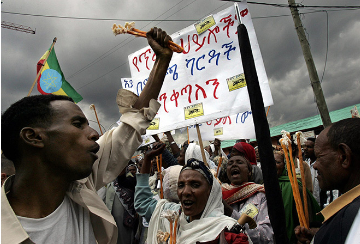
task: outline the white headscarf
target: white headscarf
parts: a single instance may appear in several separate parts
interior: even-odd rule
[[[215,152],[215,145],[214,144],[210,144],[211,151],[214,152]],[[227,156],[222,149],[221,147],[220,150],[220,151],[223,157],[227,157]]]
[[[211,191],[207,202],[203,212],[200,218],[189,223],[184,213],[181,213],[178,225],[180,225],[177,234],[177,243],[196,243],[197,241],[204,242],[214,240],[226,226],[229,230],[237,221],[234,219],[224,215],[224,207],[222,203],[222,194],[221,187],[217,180],[214,179]],[[166,231],[170,233],[168,220],[160,217],[162,211],[169,209],[179,211],[181,204],[170,203],[165,200],[160,200],[157,205],[150,220],[147,243],[157,243],[156,234],[160,227],[161,231]]]
[[[177,193],[177,187],[179,175],[182,168],[182,166],[180,165],[176,165],[169,167],[162,171],[164,176],[163,179],[163,184],[164,198],[172,202],[179,202],[179,199]]]
[[[201,150],[200,146],[195,144],[196,143],[190,143],[188,146],[188,147],[185,154],[185,162],[187,162],[189,158],[194,158],[200,161],[203,161]],[[217,168],[217,167],[214,162],[210,160],[210,156],[208,152],[204,149],[206,161],[209,166],[210,169],[212,169],[216,170]]]

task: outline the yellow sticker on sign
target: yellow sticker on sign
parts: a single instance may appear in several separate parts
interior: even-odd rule
[[[223,134],[223,128],[222,127],[220,128],[215,128],[214,131],[214,136],[224,135]]]
[[[258,213],[259,212],[257,207],[251,203],[249,203],[245,205],[240,211],[240,216],[244,213],[251,217],[252,218],[254,218]]]
[[[226,79],[226,81],[228,85],[229,91],[231,91],[239,89],[245,87],[247,85],[246,82],[245,78],[244,73],[237,75]]]
[[[198,104],[191,105],[186,107],[184,107],[185,119],[185,120],[204,115],[203,105],[202,103],[198,103]]]
[[[149,130],[159,130],[159,128],[160,118],[155,118],[150,122],[150,126],[146,129]]]
[[[198,22],[194,24],[195,27],[199,36],[201,34],[203,33],[211,27],[215,25],[216,23],[213,16],[211,15],[207,17],[206,17]]]

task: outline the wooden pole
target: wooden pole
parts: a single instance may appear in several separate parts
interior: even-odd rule
[[[295,27],[301,46],[304,57],[307,67],[311,84],[315,97],[316,102],[324,127],[331,125],[331,120],[328,109],[323,92],[319,79],[313,58],[311,53],[310,46],[308,41],[298,12],[297,5],[295,4],[295,0],[288,0]]]
[[[31,96],[30,95],[39,77],[40,76],[45,64],[46,64],[48,58],[57,40],[56,36],[53,40],[53,42],[47,55],[44,61],[44,63],[41,68],[37,74],[37,75],[27,95],[27,96]]]
[[[187,125],[187,137],[188,145],[190,143],[189,138],[189,127]]]
[[[196,123],[196,127],[198,138],[199,143],[200,147],[203,160],[204,164],[209,167],[208,164],[208,162],[206,160],[204,149],[202,140],[200,132],[199,125],[197,124]]]
[[[95,106],[96,105],[92,104],[91,103],[90,108],[93,109],[97,120],[97,124],[98,123],[101,134],[102,136],[103,134],[103,132],[98,118]]]
[[[267,117],[269,112],[270,107],[269,105],[266,113],[266,117]]]

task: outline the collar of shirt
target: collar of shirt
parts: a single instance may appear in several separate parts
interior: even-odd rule
[[[323,224],[325,222],[339,211],[344,207],[353,201],[356,197],[360,196],[360,185],[358,185],[336,199],[330,204],[320,212],[324,217],[324,221]]]

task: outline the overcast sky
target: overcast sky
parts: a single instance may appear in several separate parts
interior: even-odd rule
[[[47,1],[3,0],[1,7],[1,20],[30,27],[37,30],[35,35],[1,28],[1,108],[2,112],[13,103],[26,96],[36,76],[36,64],[39,59],[50,46],[54,37],[58,38],[55,49],[62,70],[67,80],[84,98],[79,104],[90,121],[90,125],[98,131],[94,112],[88,108],[90,104],[95,104],[101,124],[107,129],[120,118],[115,101],[117,91],[121,86],[120,78],[130,78],[128,55],[146,46],[148,42],[143,38],[136,38],[129,35],[113,36],[111,29],[113,23],[123,24],[127,21],[136,20],[136,28],[146,31],[156,25],[171,34],[188,26],[210,14],[214,14],[232,5],[232,3],[215,0],[184,0],[162,1],[156,0],[124,1],[111,0],[95,1],[75,0]],[[289,8],[248,3],[267,73],[274,102],[268,117],[271,127],[318,114],[308,73]],[[299,9],[310,45],[329,111],[335,110],[360,103],[360,11],[337,8],[314,8],[307,7]],[[304,0],[300,2],[305,6],[360,6],[359,0],[345,0],[341,1],[329,0]],[[267,3],[287,4],[287,0],[262,0]],[[67,17],[71,18],[44,17],[43,15]],[[39,94],[35,86],[32,95]],[[20,13],[24,15],[4,13],[3,12]]]

